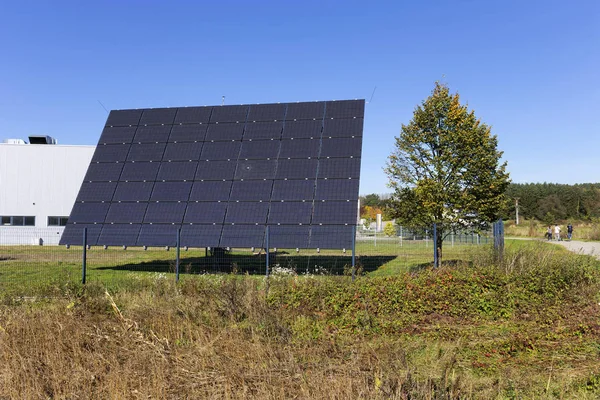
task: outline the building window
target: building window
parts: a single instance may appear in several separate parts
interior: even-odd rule
[[[66,226],[68,218],[69,217],[63,216],[49,216],[48,219],[48,226]]]
[[[1,216],[0,219],[2,225],[9,226],[35,226],[35,216]]]

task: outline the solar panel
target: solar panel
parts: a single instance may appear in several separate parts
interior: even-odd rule
[[[362,136],[363,130],[363,118],[353,118],[351,119],[326,119],[324,122],[323,137],[349,137]]]
[[[126,160],[131,144],[108,144],[106,145],[99,145],[96,149],[92,158],[92,162],[123,162]]]
[[[109,113],[109,116],[105,126],[129,126],[138,125],[142,114],[142,110],[114,110]]]
[[[162,224],[142,224],[136,244],[138,246],[170,246],[174,247],[177,243],[177,230],[180,229],[180,225]]]
[[[153,143],[151,144],[132,144],[127,157],[127,161],[161,161],[165,151],[166,143]]]
[[[183,225],[181,229],[181,246],[198,247],[218,247],[220,242],[221,234],[223,228],[222,224],[216,225],[191,225]]]
[[[101,163],[92,162],[89,166],[83,181],[118,181],[120,176],[123,169],[124,164],[120,163]]]
[[[315,200],[353,200],[358,198],[359,188],[359,179],[318,179],[316,185]]]
[[[312,215],[313,206],[312,202],[291,202],[272,202],[269,213],[268,224],[272,225],[281,224],[292,224],[296,225],[303,224],[310,224]]]
[[[245,122],[248,112],[248,106],[242,105],[229,105],[225,106],[217,106],[213,107],[210,122],[220,123],[233,122]]]
[[[269,226],[269,243],[270,247],[279,248],[308,248],[310,243],[309,241],[310,237],[310,226],[306,225],[282,225],[276,226]]]
[[[120,126],[114,127],[108,126],[104,128],[104,129],[99,140],[99,144],[120,144],[131,143],[133,139],[136,132],[136,126],[126,126],[124,127]]]
[[[225,219],[225,223],[238,224],[256,224],[265,225],[269,208],[269,202],[230,202],[228,205],[227,211]]]
[[[219,243],[219,247],[256,247],[260,248],[264,246],[265,226],[263,225],[224,225],[222,231],[221,239]]]
[[[241,144],[239,141],[230,141],[228,142],[206,142],[203,147],[202,153],[199,159],[206,160],[226,160],[237,159],[238,157]]]
[[[325,119],[336,118],[363,118],[364,114],[364,109],[365,105],[364,101],[350,100],[344,100],[340,101],[330,101],[326,102],[326,112]]]
[[[282,135],[283,127],[284,126],[283,122],[259,122],[249,121],[245,126],[243,138],[245,140],[270,139],[280,139]]]
[[[195,176],[196,170],[199,162],[193,161],[183,161],[181,162],[165,162],[161,163],[158,173],[157,180],[176,181],[193,181]]]
[[[129,245],[136,245],[138,236],[141,228],[141,224],[104,224],[104,225],[97,241],[98,245],[116,246]]]
[[[324,116],[325,106],[324,102],[305,102],[301,103],[289,103],[287,109],[286,120],[290,120],[313,119],[322,120]]]
[[[171,131],[171,126],[157,125],[153,126],[142,126],[138,127],[133,138],[133,142],[142,143],[148,143],[167,142]],[[116,127],[111,129],[117,129]]]
[[[222,225],[224,220],[227,207],[227,202],[199,202],[197,203],[188,203],[183,222],[185,223],[204,224],[213,224],[211,223]]]
[[[83,182],[78,195],[76,201],[80,202],[83,201],[111,201],[117,185],[117,182]]]
[[[279,179],[316,179],[318,160],[314,159],[282,159],[284,160],[279,160],[276,178]]]
[[[312,201],[315,189],[315,179],[310,180],[275,180],[273,186],[273,191],[271,199],[272,201],[291,200],[300,200],[298,201],[307,200]]]
[[[328,179],[333,178],[342,178],[346,179],[350,178],[355,179],[359,179],[360,169],[360,158],[332,158],[328,159],[321,159],[319,162],[318,178],[324,178]]]
[[[177,112],[177,108],[157,108],[155,109],[144,109],[139,124],[140,125],[172,125],[174,121],[175,116]]]
[[[239,157],[241,159],[276,159],[279,153],[280,145],[280,141],[270,140],[260,140],[258,141],[246,141],[242,142],[241,150]]]
[[[311,234],[309,247],[316,248],[351,249],[352,245],[352,236],[354,233],[354,226],[330,225],[313,225],[311,229]]]
[[[143,222],[146,223],[166,223],[181,224],[187,207],[187,202],[150,202],[146,211]]]
[[[203,148],[203,142],[185,143],[179,143],[169,143],[166,145],[164,153],[162,157],[162,161],[194,161],[199,159],[201,153]]]
[[[320,139],[296,139],[294,140],[281,140],[281,150],[279,156],[281,158],[315,158],[319,156],[320,144]]]
[[[321,118],[313,120],[286,121],[282,135],[282,138],[320,138],[322,133],[323,122]]]
[[[90,245],[96,245],[102,229],[103,225],[101,224],[73,224],[69,222],[67,225],[68,227],[62,235],[61,240],[68,244],[75,245],[83,245],[83,238],[84,228],[87,228],[87,239],[86,243]]]
[[[314,205],[314,213],[312,221],[313,224],[331,224],[335,225],[340,224],[356,224],[357,206],[357,201],[317,201]]]
[[[259,104],[255,105],[251,105],[249,108],[248,121],[279,121],[283,120],[287,109],[286,104]]]
[[[208,123],[212,111],[212,107],[186,107],[182,108],[178,108],[174,123],[177,124],[193,124]]]
[[[230,197],[229,197],[231,201],[270,201],[273,183],[273,180],[262,180],[258,181],[254,180],[248,180],[244,181],[234,181]]]
[[[122,172],[119,179],[121,181],[155,181],[160,165],[160,163],[156,162],[136,162],[134,163],[126,163],[123,168]]]
[[[153,201],[183,201],[187,202],[189,198],[190,193],[192,186],[192,182],[156,182],[154,186],[150,200]]]
[[[189,201],[216,201],[228,199],[231,191],[232,181],[226,180],[228,181],[210,181],[194,182],[192,188],[189,198]]]
[[[243,135],[244,129],[244,123],[222,123],[218,124],[208,124],[208,130],[206,134],[206,141],[224,141],[241,140]]]
[[[122,203],[114,203],[110,204],[110,207],[106,216],[105,222],[110,223],[142,223],[148,204],[149,203],[120,202]]]
[[[274,179],[277,164],[277,160],[239,160],[235,175],[235,179]]]
[[[89,227],[89,244],[140,246],[175,246],[177,229],[181,228],[182,245],[201,247],[261,247],[265,241],[265,228],[269,226],[271,247],[310,247],[329,248],[350,247],[353,226],[356,222],[364,109],[364,100],[147,109],[112,111],[109,115],[61,240],[62,244],[80,244],[83,227]]]
[[[191,125],[176,125],[172,126],[168,140],[170,142],[201,142],[205,140],[206,132],[208,128],[208,124],[195,124]]]
[[[233,179],[237,165],[236,161],[218,160],[202,160],[199,161],[195,177],[195,181],[208,180],[229,180]]]
[[[68,221],[74,223],[104,223],[106,215],[109,207],[109,203],[75,203],[72,210],[70,215]]]
[[[321,152],[320,156],[323,158],[328,157],[342,157],[346,158],[351,157],[360,157],[361,153],[361,146],[362,138],[357,137],[355,138],[323,138]]]
[[[148,201],[150,198],[154,184],[154,182],[119,182],[114,193],[112,200],[116,202],[121,201]]]

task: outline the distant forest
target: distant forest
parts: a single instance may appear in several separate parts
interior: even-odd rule
[[[553,223],[558,220],[590,220],[600,218],[600,183],[588,184],[578,184],[574,185],[547,183],[533,183],[521,184],[511,183],[506,192],[508,200],[506,211],[503,216],[504,219],[515,219],[515,199],[519,198],[519,217],[527,219],[535,219],[549,223]],[[390,195],[369,194],[361,197],[361,216],[369,221],[374,220],[376,213],[383,213],[384,220],[389,218],[387,205]]]
[[[590,184],[579,184],[573,185],[546,183],[537,183],[519,184],[511,183],[506,192],[509,202],[508,212],[506,218],[515,219],[515,199],[519,198],[519,216],[528,219],[533,218],[550,223],[556,220],[565,220],[569,219],[580,220],[589,220],[600,217],[600,183]]]

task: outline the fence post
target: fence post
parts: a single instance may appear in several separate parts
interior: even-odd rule
[[[180,250],[181,228],[177,228],[176,241],[176,263],[175,267],[176,277],[176,282],[179,282],[180,266]]]
[[[503,258],[504,248],[504,232],[503,221],[500,219],[493,224],[494,244],[494,249],[496,254],[496,258],[498,262],[502,262]]]
[[[83,234],[83,240],[82,261],[82,284],[86,285],[86,280],[87,258],[87,227],[84,227]]]
[[[356,271],[355,258],[356,237],[356,227],[357,226],[353,225],[352,236],[352,282],[356,281],[355,280]]]
[[[434,258],[434,268],[438,268],[439,266],[438,252],[437,243],[437,236],[438,234],[437,229],[437,225],[435,222],[433,225],[433,238]]]
[[[268,278],[270,273],[269,268],[269,257],[270,259],[269,250],[269,226],[267,226],[266,229],[265,241],[266,253],[266,277]]]

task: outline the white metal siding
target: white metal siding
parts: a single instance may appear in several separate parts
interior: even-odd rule
[[[35,230],[31,227],[0,227],[0,244],[30,244],[41,237],[46,244],[57,243],[63,227],[47,227],[47,216],[68,216],[70,212],[86,172],[95,148],[94,146],[36,145],[8,144],[0,144],[0,216],[35,216],[36,220]],[[17,237],[21,238],[15,243]]]

